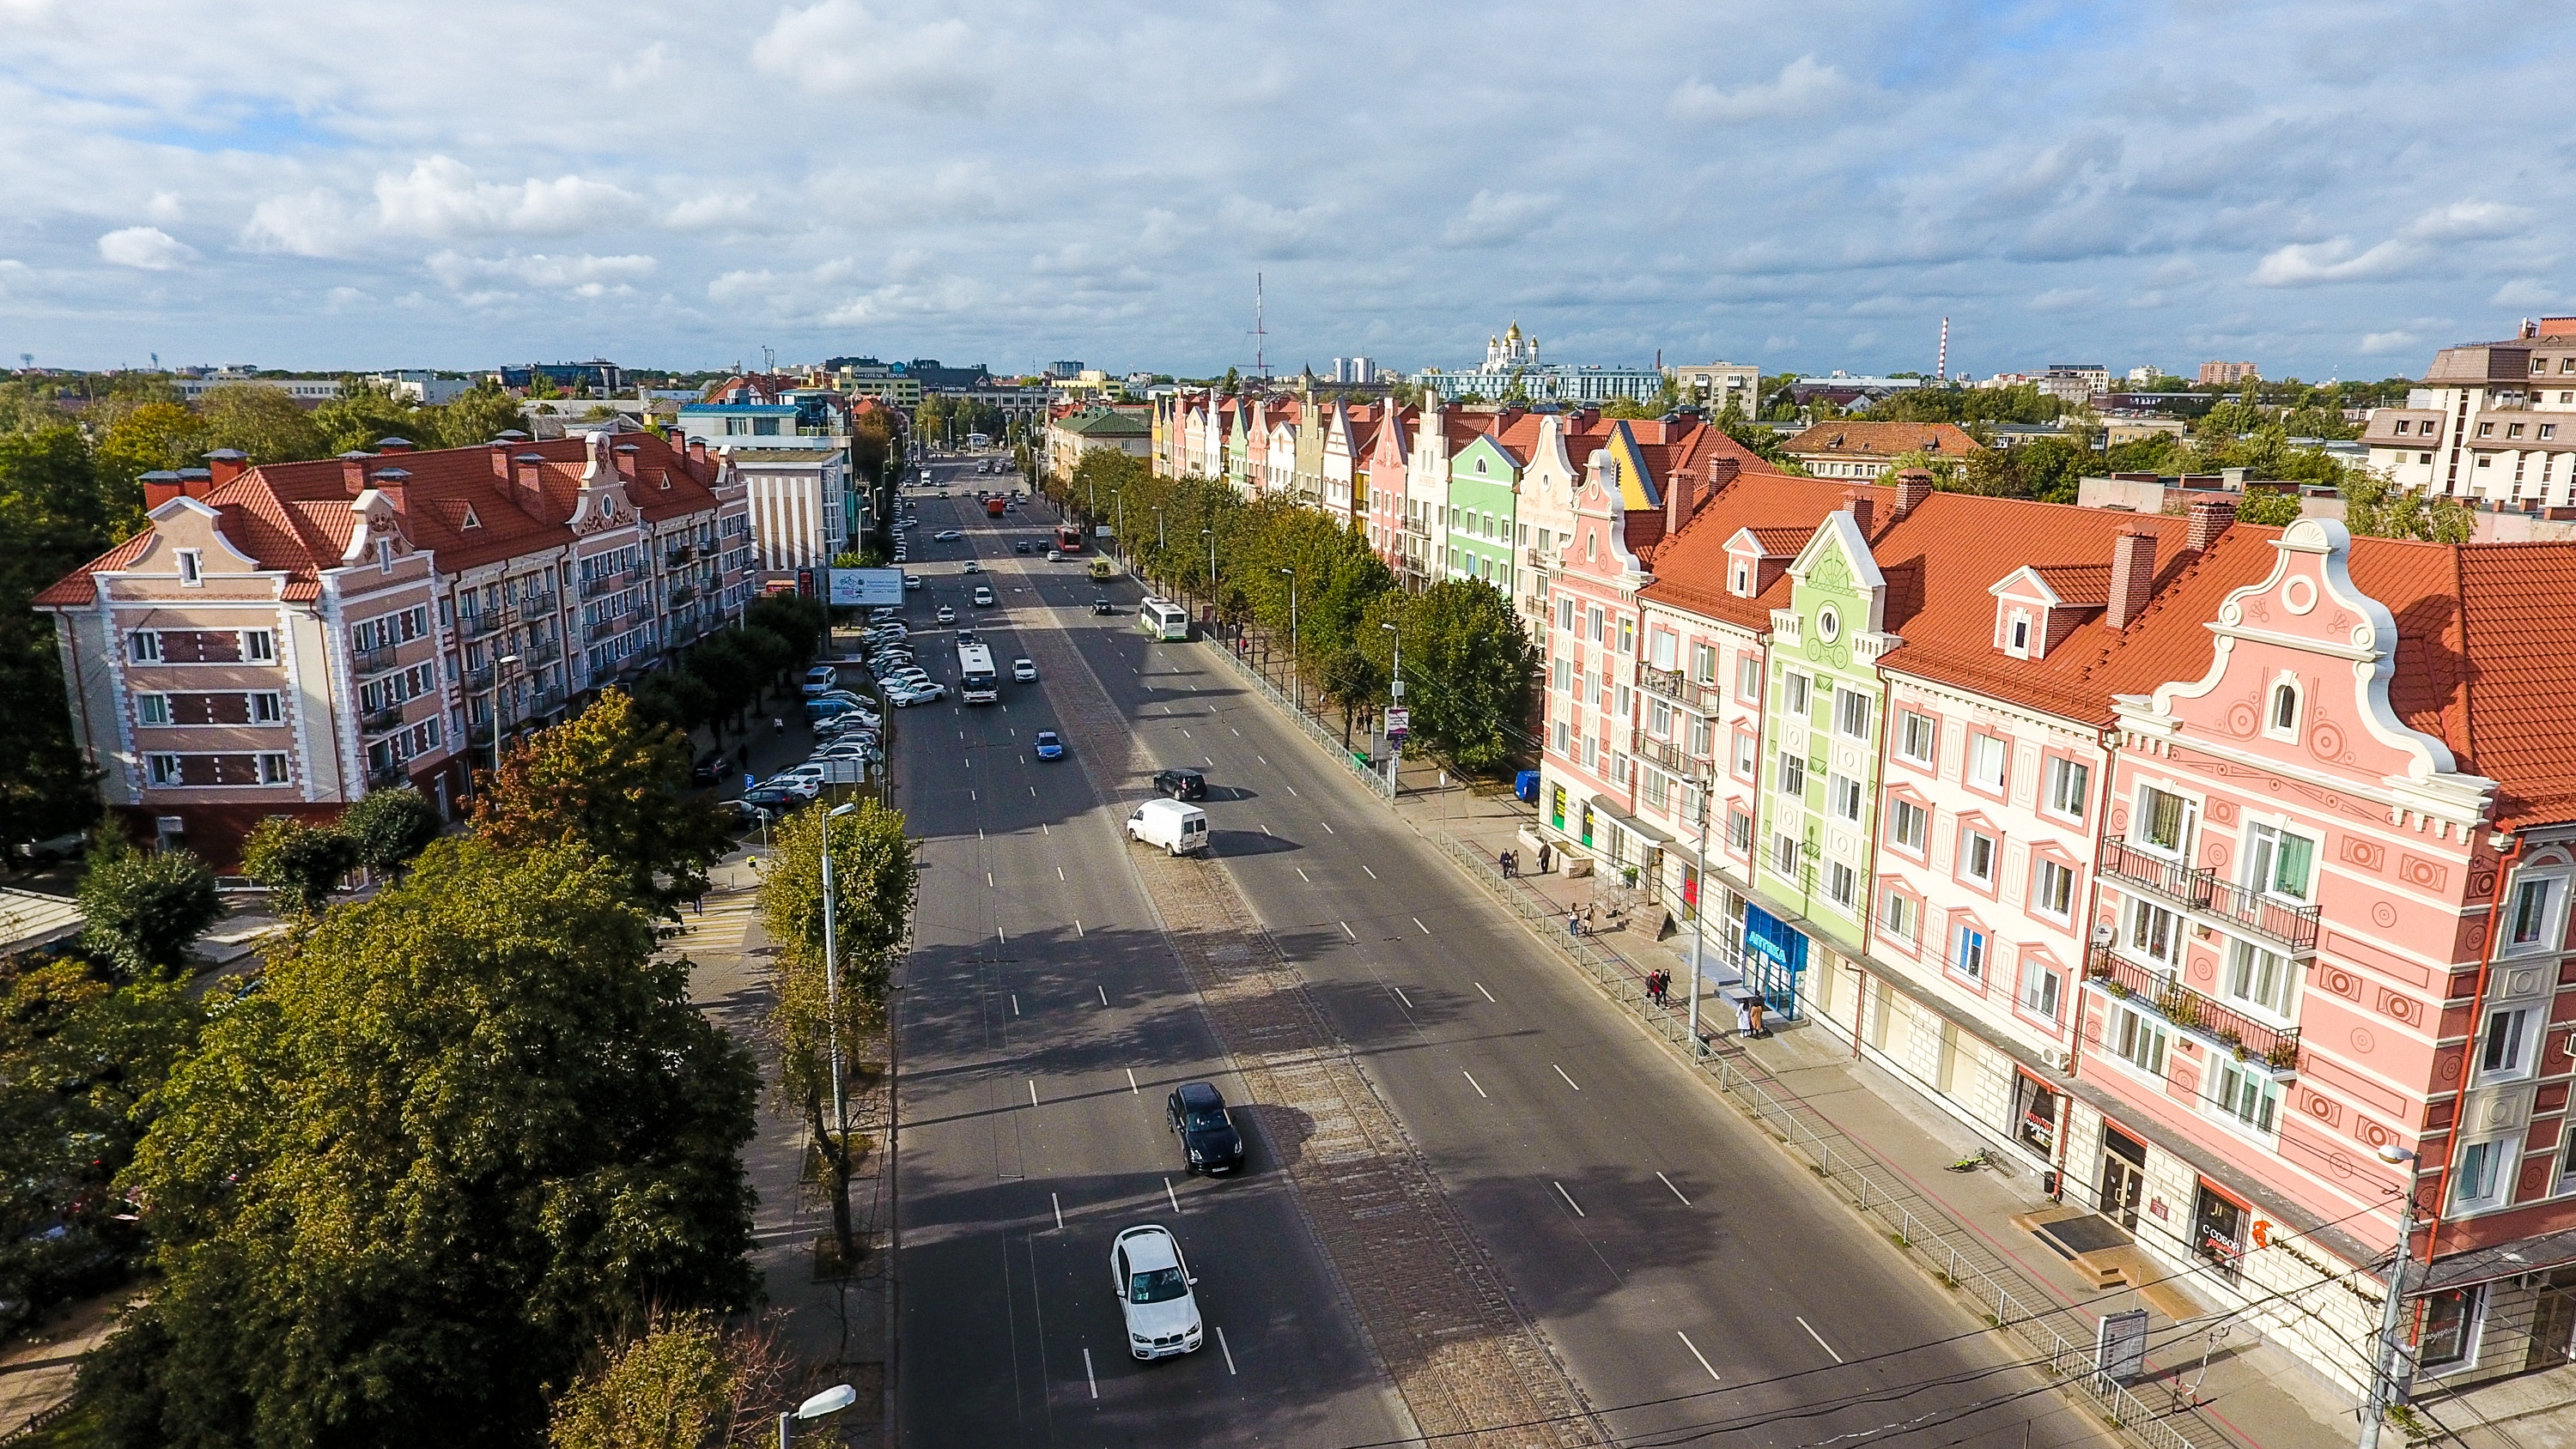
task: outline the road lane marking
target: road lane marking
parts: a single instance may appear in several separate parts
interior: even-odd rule
[[[1033,1109],[1039,1105],[1037,1086],[1034,1079],[1029,1079],[1027,1085],[1030,1099]]]
[[[1044,821],[1041,825],[1042,834],[1051,834],[1051,833]]]
[[[1551,1063],[1552,1068],[1561,1079],[1565,1080],[1570,1087],[1579,1092],[1581,1088],[1570,1076],[1565,1073],[1561,1067]]]
[[[1002,928],[997,925],[997,938],[1002,944],[1007,944],[1007,938]]]
[[[1674,1183],[1659,1170],[1656,1175],[1673,1193],[1686,1206],[1690,1205],[1690,1201]]]
[[[1030,786],[1029,789],[1033,799],[1037,794],[1034,786]]]
[[[1419,921],[1418,917],[1409,917],[1417,927],[1427,936],[1431,935],[1429,928]]]
[[[1299,795],[1299,792],[1295,791],[1293,785],[1286,785],[1292,795],[1301,798],[1303,797]],[[1281,783],[1286,784],[1284,781]]]
[[[1363,863],[1363,869],[1373,880],[1378,879],[1375,875],[1373,870]]]
[[[1230,1375],[1237,1375],[1237,1370],[1222,1328],[1218,1327],[1215,1332]]]
[[[1701,1366],[1711,1374],[1712,1379],[1722,1382],[1722,1378],[1691,1341],[1686,1334],[1677,1330],[1677,1335]]]
[[[1162,1181],[1167,1193],[1167,1199],[1170,1203],[1175,1214],[1181,1211],[1172,1183],[1168,1177],[1164,1177]]]
[[[1319,822],[1327,834],[1335,834],[1328,822]]]
[[[988,888],[993,888],[995,885],[993,873],[989,871],[987,872],[988,882]]]
[[[1214,763],[1212,758],[1203,756],[1204,763],[1210,768],[1214,768]]]
[[[1140,1095],[1138,1081],[1131,1067],[1125,1070],[1131,1089],[1131,1095]]]
[[[1017,1017],[1021,1015],[1021,1011],[1014,992],[1010,994],[1011,1013],[1013,1017]]]
[[[1054,1209],[1054,1213],[1057,1229],[1061,1232],[1065,1225],[1060,1200],[1060,1195],[1051,1191],[1050,1196]]]
[[[1346,920],[1338,923],[1352,942],[1356,943],[1356,935]]]
[[[1080,921],[1076,918],[1074,925],[1078,939],[1083,937],[1084,933],[1082,925]]]
[[[1086,1346],[1082,1349],[1087,1381],[1090,1387],[1090,1397],[1096,1401],[1099,1397],[1090,1349]]]
[[[970,802],[976,801],[977,797],[976,792],[970,788]]]
[[[1396,995],[1408,1011],[1415,1010],[1414,1006],[1400,987],[1393,986],[1390,982],[1389,989]]]
[[[1496,1002],[1496,998],[1493,997],[1489,991],[1479,982],[1474,983],[1481,994],[1483,994],[1490,1003]]]
[[[1489,1096],[1473,1077],[1471,1072],[1467,1072],[1462,1069],[1462,1074],[1469,1082],[1472,1088],[1476,1090],[1481,1098],[1491,1100]]]
[[[1060,882],[1065,882],[1067,878],[1062,867],[1058,867]]]
[[[1194,738],[1189,731],[1185,727],[1181,731],[1185,737],[1190,737]]]
[[[1302,881],[1311,884],[1311,878],[1300,868],[1295,868]]]
[[[1802,1316],[1793,1315],[1796,1320],[1825,1351],[1834,1358],[1838,1365],[1845,1362],[1842,1356],[1832,1348]]]
[[[1106,1008],[1109,1004],[1105,991],[1105,986],[1096,982],[1096,990],[1099,991],[1101,1003]]]
[[[1552,1181],[1552,1184],[1569,1206],[1579,1218],[1587,1216],[1561,1183]]]
[[[1240,737],[1240,730],[1236,730],[1229,726],[1230,732],[1234,733],[1238,737]]]
[[[1260,826],[1263,834],[1267,837],[1271,836],[1271,832],[1265,823]]]
[[[1268,763],[1265,758],[1256,751],[1256,760],[1266,767]]]

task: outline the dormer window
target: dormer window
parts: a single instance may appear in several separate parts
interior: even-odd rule
[[[377,564],[381,573],[391,573],[394,561],[394,550],[392,542],[386,539],[377,539],[374,546]]]
[[[1733,563],[1731,590],[1738,597],[1751,597],[1753,593],[1752,584],[1752,568],[1750,562],[1739,559]]]
[[[202,586],[201,551],[194,549],[182,549],[176,551],[177,575],[182,586]]]
[[[2271,692],[2266,718],[2266,732],[2276,738],[2295,740],[2299,719],[2300,700],[2297,685],[2291,681],[2285,680],[2275,684]]]
[[[476,512],[469,504],[466,509],[460,526],[464,529],[479,529],[482,525]]]
[[[2008,623],[2006,649],[2008,653],[2016,657],[2028,658],[2031,650],[2031,618],[2027,612],[2015,609],[2010,616]]]

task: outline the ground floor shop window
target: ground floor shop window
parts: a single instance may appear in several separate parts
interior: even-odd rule
[[[2217,1191],[2204,1180],[2199,1184],[2194,1217],[2196,1250],[2232,1280],[2238,1275],[2245,1242],[2249,1214],[2243,1205]]]
[[[2438,1291],[2424,1296],[2417,1354],[2419,1364],[2428,1369],[2462,1366],[2472,1361],[2483,1313],[2485,1294],[2484,1284]]]
[[[2059,1093],[2029,1073],[2016,1073],[2013,1127],[2017,1140],[2046,1158],[2053,1153],[2056,1140],[2061,1098]]]

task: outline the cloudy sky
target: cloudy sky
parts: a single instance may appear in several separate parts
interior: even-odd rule
[[[1513,317],[1562,361],[1754,361],[1769,370],[1928,368],[1946,314],[1953,371],[2253,359],[2274,377],[2419,373],[2433,348],[2576,307],[2576,167],[2563,110],[2576,24],[2563,3],[2289,0],[2276,4],[1793,3],[1071,6],[1055,3],[553,4],[0,0],[0,358],[79,367],[235,361],[290,367],[474,366],[592,356],[686,368],[864,352],[1021,368],[1057,359],[1199,374],[1251,363],[1254,273],[1266,274],[1272,369],[1362,352],[1399,368],[1467,363]]]

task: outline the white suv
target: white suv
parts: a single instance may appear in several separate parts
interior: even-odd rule
[[[1124,1229],[1114,1241],[1111,1256],[1114,1291],[1120,1301],[1131,1354],[1142,1361],[1194,1352],[1203,1345],[1203,1323],[1191,1289],[1197,1280],[1191,1276],[1173,1235],[1161,1225],[1149,1224]]]

